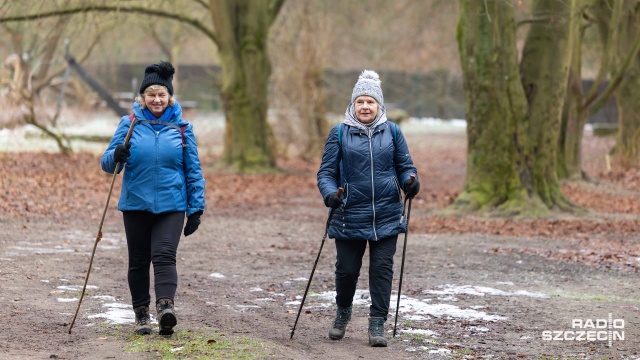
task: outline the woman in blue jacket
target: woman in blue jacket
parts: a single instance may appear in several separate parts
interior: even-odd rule
[[[205,187],[192,125],[183,119],[180,104],[174,99],[172,81],[175,70],[169,62],[162,62],[146,67],[139,94],[133,106],[133,114],[122,118],[108,147],[102,157],[101,165],[104,172],[113,173],[116,169],[116,164],[121,163],[119,171],[125,168],[118,209],[122,211],[127,241],[129,261],[128,270],[128,280],[136,322],[136,334],[151,334],[149,310],[151,298],[149,293],[150,277],[150,264],[153,263],[156,306],[160,335],[171,335],[177,322],[174,306],[174,298],[177,286],[176,254],[186,213],[187,219],[183,235],[188,236],[197,230],[205,205],[204,191]],[[134,126],[129,142],[123,143],[130,126]]]
[[[400,129],[386,119],[383,95],[378,74],[365,69],[352,90],[351,102],[347,108],[344,122],[334,127],[329,134],[318,174],[318,186],[326,206],[335,209],[329,228],[329,237],[335,239],[337,255],[335,276],[337,313],[328,337],[336,341],[344,337],[346,326],[351,317],[353,299],[365,249],[368,243],[370,252],[369,283],[371,301],[369,323],[369,345],[374,346],[388,346],[384,334],[384,326],[388,314],[393,273],[393,257],[395,253],[398,234],[405,231],[401,218],[403,209],[401,188],[406,196],[412,198],[418,193],[420,185],[407,145]],[[338,187],[344,188],[344,196],[339,198],[337,194]],[[415,175],[415,181],[411,182],[411,175]]]

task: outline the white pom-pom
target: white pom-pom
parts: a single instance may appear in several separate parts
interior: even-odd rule
[[[364,70],[359,77],[358,81],[362,80],[371,81],[377,84],[378,85],[382,84],[381,83],[379,76],[375,71],[369,70]]]

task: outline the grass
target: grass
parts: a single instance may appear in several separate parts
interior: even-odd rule
[[[590,294],[571,292],[569,291],[557,290],[553,292],[553,294],[561,297],[570,299],[600,302],[636,302],[640,301],[640,299],[630,298],[625,298],[617,296],[611,296],[604,294]]]
[[[238,360],[262,358],[266,357],[267,346],[260,341],[247,337],[232,337],[228,338],[223,334],[196,332],[187,330],[176,333],[170,337],[165,337],[157,335],[142,336],[138,335],[133,335],[128,338],[129,346],[125,349],[129,352],[140,353],[144,352],[161,359],[221,359]]]

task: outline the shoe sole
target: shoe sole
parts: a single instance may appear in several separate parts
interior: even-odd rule
[[[371,341],[370,339],[369,344],[372,347],[387,347],[387,342],[385,341],[377,340]]]
[[[173,328],[177,323],[177,319],[174,314],[170,313],[165,313],[162,317],[159,322],[159,334],[162,335],[172,335],[174,332]]]
[[[375,342],[377,343],[370,343],[370,346],[373,347],[387,347],[387,343],[379,342]]]
[[[135,334],[140,335],[148,335],[152,333],[152,330],[149,326],[148,328],[144,327],[146,328],[137,329],[135,332]]]

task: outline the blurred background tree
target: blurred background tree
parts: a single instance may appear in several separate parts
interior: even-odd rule
[[[321,151],[329,127],[341,118],[355,81],[364,68],[380,72],[388,110],[399,109],[413,117],[466,118],[473,129],[473,118],[481,119],[480,113],[464,110],[463,69],[455,34],[463,3],[443,0],[310,0],[306,1],[196,0],[59,0],[46,2],[27,0],[19,2],[0,0],[0,22],[6,29],[0,36],[0,58],[11,63],[28,56],[31,67],[40,62],[32,59],[50,57],[46,78],[31,69],[22,81],[51,78],[51,83],[60,83],[64,67],[62,39],[71,38],[71,51],[111,92],[136,91],[133,79],[141,76],[146,64],[170,59],[178,68],[175,80],[180,101],[195,100],[203,111],[223,109],[226,120],[224,149],[221,160],[226,166],[241,172],[272,170],[275,166],[274,148],[280,149],[279,154],[313,158]],[[550,207],[550,198],[562,199],[550,174],[540,178],[532,166],[536,159],[555,166],[558,178],[581,176],[580,146],[584,124],[596,121],[620,124],[614,159],[625,166],[637,166],[636,143],[637,104],[638,84],[637,77],[638,57],[636,50],[638,0],[576,0],[577,26],[572,27],[570,71],[560,124],[534,135],[536,120],[517,127],[517,136],[557,137],[557,144],[542,152],[521,138],[501,148],[492,143],[469,144],[507,152],[501,156],[516,162],[520,185]],[[525,71],[542,71],[528,64],[527,44],[531,31],[549,17],[535,12],[544,4],[555,6],[566,1],[490,0],[478,2],[485,8],[504,7],[516,25],[509,41],[519,64],[518,77],[536,78]],[[12,45],[31,29],[40,36],[30,47]],[[546,101],[534,106],[530,84],[519,82],[526,97],[528,109],[538,111]],[[85,87],[75,92],[79,102],[96,103],[91,91]],[[39,90],[39,100],[52,104],[57,88]],[[548,67],[562,67],[566,57],[549,58]],[[615,95],[620,113],[611,112],[610,95]],[[27,98],[21,97],[22,105],[14,104],[19,111],[29,108]],[[45,43],[56,43],[55,49],[46,56]],[[512,151],[528,153],[519,163]],[[67,32],[59,36],[51,29],[64,26]],[[18,118],[4,113],[5,124]],[[527,119],[535,119],[540,113],[526,113]],[[556,160],[549,160],[546,154],[555,154]],[[488,208],[504,201],[488,202]],[[493,17],[487,26],[497,24]]]

